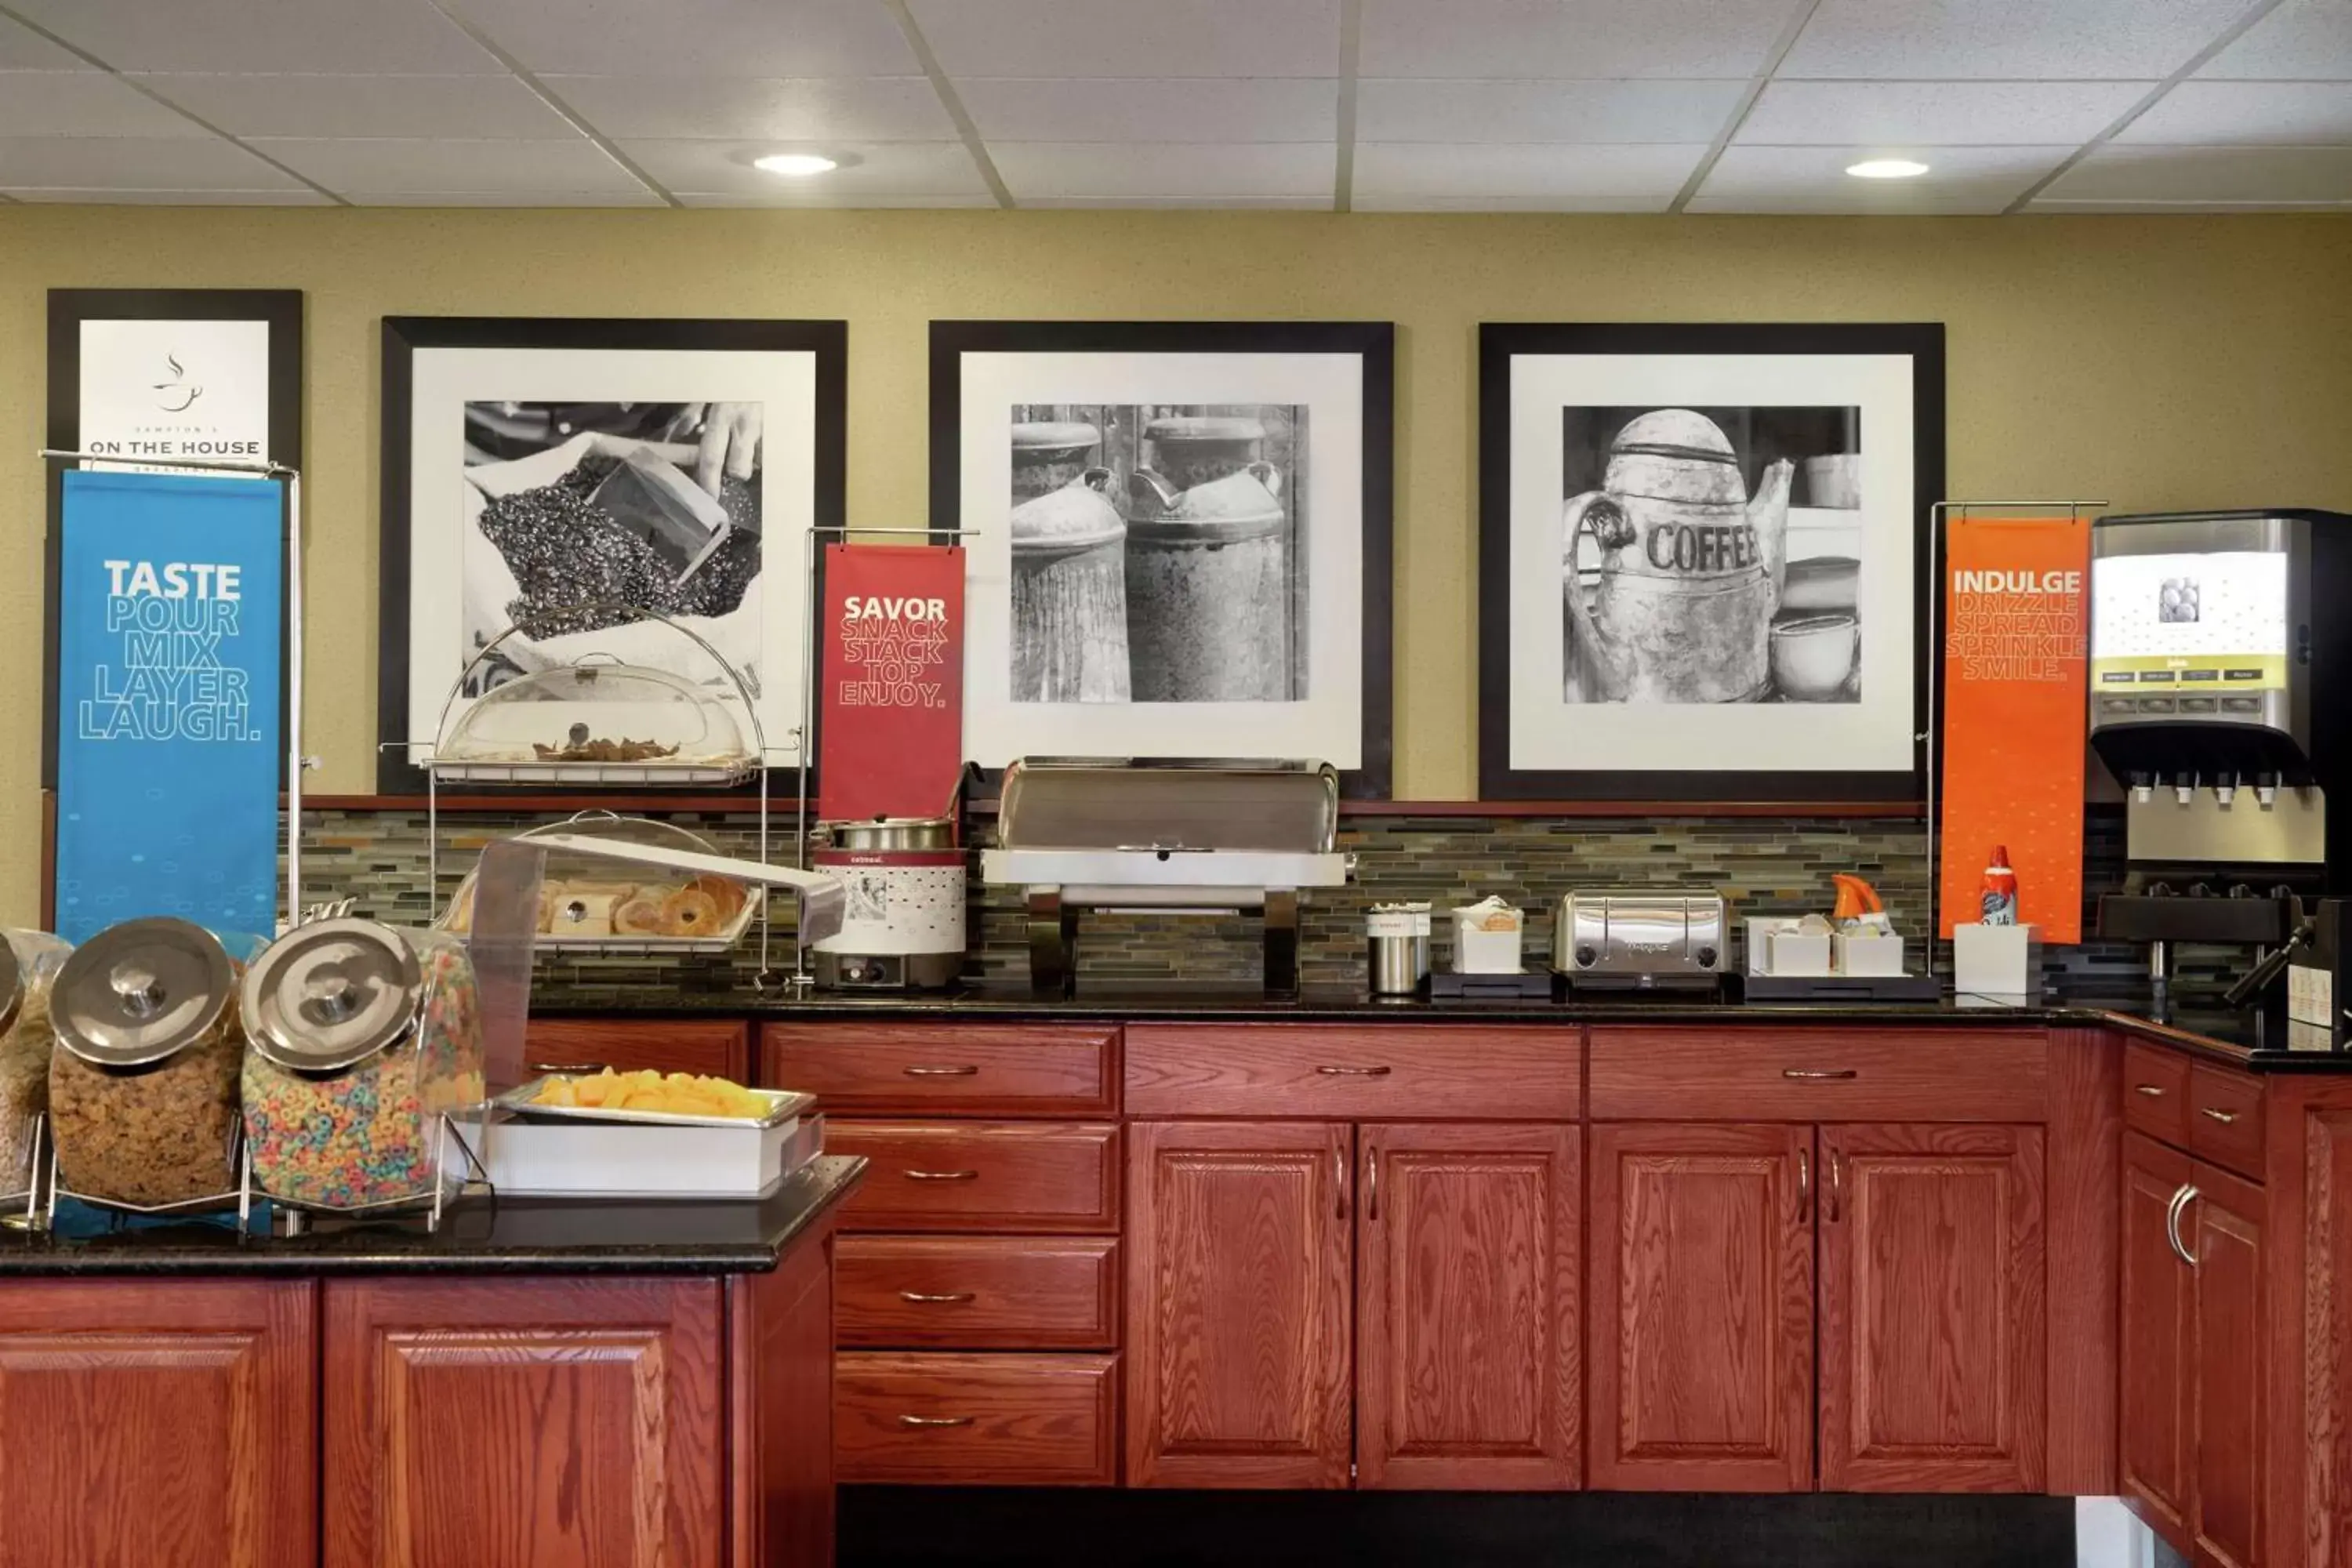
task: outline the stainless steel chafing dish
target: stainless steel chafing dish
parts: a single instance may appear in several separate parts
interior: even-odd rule
[[[1060,994],[1073,984],[1078,911],[1219,914],[1262,912],[1265,921],[1265,980],[1269,994],[1290,994],[1297,989],[1297,914],[1307,889],[1344,886],[1350,869],[1349,858],[1335,851],[1339,795],[1337,772],[1327,763],[1286,761],[1026,758],[1007,767],[1001,788],[998,847],[981,856],[984,881],[1026,889],[1032,983],[1037,991]]]

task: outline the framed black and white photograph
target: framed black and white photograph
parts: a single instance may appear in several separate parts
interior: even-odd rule
[[[1305,758],[1333,763],[1351,797],[1384,797],[1391,772],[1390,661],[1392,328],[1385,323],[1091,323],[934,322],[932,331],[932,527],[965,531],[969,563],[964,718],[967,756],[992,771],[1024,755]]]
[[[736,697],[735,678],[748,689],[772,764],[789,765],[799,757],[810,530],[843,520],[846,325],[823,321],[387,318],[384,323],[380,790],[411,793],[460,676],[459,704],[520,675],[591,658],[664,669]],[[646,617],[648,611],[694,633],[691,638]]]
[[[1943,330],[1938,324],[1488,325],[1481,327],[1480,778],[1486,798],[1697,801],[1860,801],[1919,799],[1929,638],[1921,606],[1930,510],[1943,489]]]

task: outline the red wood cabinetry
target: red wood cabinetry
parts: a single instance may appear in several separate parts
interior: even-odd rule
[[[1349,1384],[1354,1136],[1344,1122],[1145,1122],[1130,1125],[1128,1480],[1135,1485],[1294,1488],[1345,1487],[1350,1468]]]
[[[530,1018],[526,1030],[525,1069],[530,1078],[550,1071],[653,1070],[719,1076],[744,1084],[751,1080],[751,1026],[741,1021],[723,1019],[551,1018]]]
[[[10,1279],[0,1290],[0,1564],[26,1567],[74,1564],[201,1564],[207,1568],[290,1568],[316,1563],[316,1285],[304,1280]]]
[[[2193,1172],[2194,1195],[2184,1201],[2178,1225],[2193,1261],[2188,1371],[2190,1425],[2197,1436],[2189,1529],[2195,1563],[2221,1568],[2250,1568],[2264,1560],[2265,1337],[2265,1202],[2261,1188],[2201,1162]]]
[[[2125,1139],[2122,1204],[2119,1469],[2124,1493],[2149,1523],[2175,1542],[2186,1540],[2194,1467],[2194,1426],[2185,1392],[2192,1339],[2193,1300],[2190,1277],[2174,1243],[2175,1199],[2192,1181],[2192,1163],[2187,1155],[2135,1131]],[[2127,1082],[2127,1092],[2137,1092],[2145,1077]]]
[[[724,1405],[719,1282],[713,1279],[409,1279],[335,1281],[325,1315],[325,1568],[530,1568],[558,1561],[644,1568],[717,1568],[724,1560]]]
[[[1811,1203],[1813,1131],[1806,1125],[1598,1125],[1591,1131],[1591,1216],[1589,1477],[1597,1489],[1780,1491],[1809,1489],[1812,1474],[1814,1287]]]
[[[1820,1478],[1822,1489],[1903,1491],[2038,1490],[2043,1485],[2046,1333],[2042,1130],[1986,1124],[1830,1125],[1820,1130]]]
[[[1579,1131],[1554,1124],[1366,1125],[1360,1130],[1356,1435],[1360,1485],[1366,1487],[1541,1489],[1572,1488],[1579,1479]]]

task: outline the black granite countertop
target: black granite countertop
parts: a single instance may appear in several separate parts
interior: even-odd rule
[[[866,1162],[859,1156],[823,1156],[787,1180],[767,1199],[745,1202],[469,1199],[447,1214],[438,1233],[427,1233],[420,1221],[323,1221],[301,1237],[240,1235],[234,1221],[129,1224],[86,1209],[71,1230],[107,1226],[100,1234],[71,1234],[62,1212],[58,1234],[0,1234],[0,1277],[221,1275],[326,1276],[391,1273],[709,1275],[769,1272],[796,1240],[861,1180]]]
[[[933,993],[814,993],[796,997],[760,993],[687,993],[647,987],[534,1001],[534,1013],[552,1016],[740,1016],[759,1021],[866,1022],[895,1020],[1034,1022],[1349,1024],[1467,1022],[1567,1025],[1701,1024],[1725,1026],[1828,1025],[2110,1026],[2253,1070],[2352,1072],[2352,1055],[2287,1051],[2283,1016],[2257,1012],[2189,1011],[2158,1016],[2127,1004],[2088,999],[2018,1002],[1990,997],[1948,995],[1932,1003],[1850,1000],[1752,1002],[1715,997],[1572,998],[1557,1001],[1445,1001],[1372,996],[1360,990],[1308,990],[1291,1001],[1230,987],[1101,984],[1067,997],[1041,996],[1019,987],[965,987]]]

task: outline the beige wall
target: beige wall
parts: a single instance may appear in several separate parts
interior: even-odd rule
[[[935,317],[1382,318],[1397,321],[1397,793],[1410,798],[1465,797],[1475,790],[1475,339],[1481,320],[1933,320],[1948,323],[1950,490],[1957,497],[2103,496],[2130,510],[2259,502],[2352,506],[2352,216],[1940,219],[1662,218],[1098,213],[777,214],[694,212],[289,211],[0,206],[0,922],[37,913],[39,717],[45,290],[57,286],[294,287],[308,293],[309,744],[326,762],[314,787],[342,794],[373,788],[379,318],[384,314],[772,315],[849,320],[849,519],[904,525],[926,516],[926,323]]]

